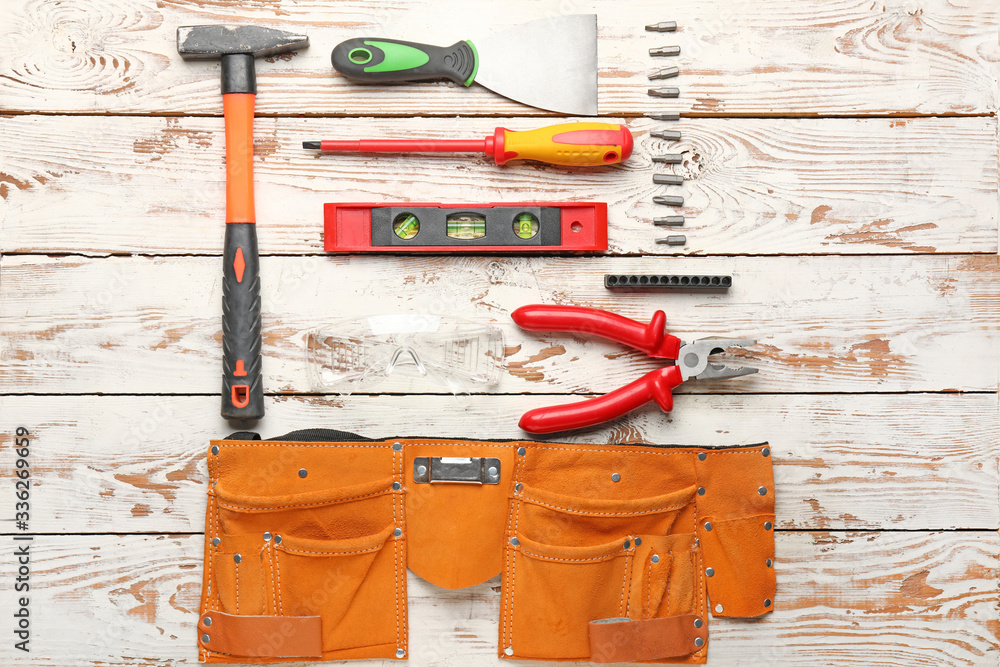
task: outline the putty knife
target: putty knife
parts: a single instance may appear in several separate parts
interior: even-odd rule
[[[341,42],[332,52],[333,67],[347,78],[366,83],[399,83],[447,79],[468,86],[475,82],[513,100],[542,109],[568,114],[589,116],[597,114],[597,14],[579,14],[540,19],[512,27],[475,41],[465,40],[448,47],[442,47],[382,38],[355,38]]]

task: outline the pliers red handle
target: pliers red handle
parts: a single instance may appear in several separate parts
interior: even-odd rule
[[[652,371],[635,381],[600,397],[576,403],[532,410],[524,414],[518,424],[523,430],[533,433],[548,433],[592,426],[619,417],[653,400],[667,413],[673,408],[672,390],[689,378],[717,379],[741,376],[757,372],[756,368],[726,366],[709,362],[710,355],[722,352],[731,347],[741,347],[757,343],[749,339],[704,338],[689,344],[665,332],[666,317],[664,311],[656,311],[648,325],[602,310],[571,306],[545,305],[528,305],[512,312],[512,319],[522,328],[533,331],[560,331],[591,334],[637,348],[655,358],[675,360],[676,364]]]

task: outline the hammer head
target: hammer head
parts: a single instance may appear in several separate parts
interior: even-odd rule
[[[235,25],[218,24],[214,25],[184,26],[177,28],[177,50],[184,60],[205,60],[218,59],[226,55],[242,54],[257,57],[266,57],[305,48],[310,44],[307,36],[256,25]]]

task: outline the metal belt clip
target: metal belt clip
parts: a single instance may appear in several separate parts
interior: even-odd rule
[[[468,457],[415,457],[414,462],[414,482],[419,483],[455,483],[478,484],[498,484],[500,480],[500,462],[499,458]]]

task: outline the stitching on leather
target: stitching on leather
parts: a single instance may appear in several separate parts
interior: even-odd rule
[[[628,512],[592,512],[557,506],[546,503],[542,501],[522,495],[524,501],[554,509],[584,516],[634,516],[661,512],[679,509],[687,506],[687,502],[672,506],[647,510],[640,510]]]
[[[299,550],[287,548],[282,544],[276,548],[288,553],[298,553],[335,556],[344,555],[351,555],[374,552],[382,549],[384,545],[380,545],[368,549],[352,551],[319,551]]]
[[[277,609],[277,598],[275,590],[275,574],[273,554],[273,544],[269,541],[265,546],[268,553],[269,565],[271,575],[272,603],[272,613],[275,615],[279,615]],[[265,602],[266,600],[266,591],[265,593]]]
[[[646,612],[642,615],[646,618],[651,618],[655,615],[651,607],[651,588],[652,566],[651,554],[650,557],[647,561],[646,588]]]
[[[236,594],[236,600],[235,604],[236,610],[236,614],[239,615],[239,565],[238,561],[235,565],[235,578],[236,582],[235,586]]]
[[[617,552],[601,556],[590,558],[582,558],[578,559],[562,558],[547,556],[530,552],[522,546],[517,549],[525,555],[541,560],[570,563],[575,562],[587,562],[589,563],[607,561],[613,560],[621,555],[621,549]]]
[[[605,449],[581,446],[572,448],[562,447],[534,446],[530,448],[541,451],[557,451],[617,453],[635,453],[662,456],[691,455],[704,452],[709,455],[724,455],[759,454],[761,445],[748,445],[751,449],[737,450],[714,451],[708,448],[666,452],[660,451],[649,451],[645,449],[621,450]],[[270,447],[329,448],[354,448],[377,449],[383,450],[393,445],[388,443],[376,445],[359,445],[335,443],[327,444],[310,444],[276,443],[227,443],[224,447]],[[499,449],[506,449],[511,447],[524,446],[526,441],[516,441],[500,444],[483,444],[460,442],[420,442],[404,443],[402,447],[429,446],[447,446],[480,447]]]
[[[399,567],[399,557],[398,553],[399,541],[392,537],[393,541],[395,604],[396,612],[395,616],[396,628],[396,645],[399,646],[400,634],[399,609],[399,586],[400,582]],[[393,520],[394,526],[402,528],[397,519],[397,513],[395,497],[392,502],[393,512]],[[393,473],[393,477],[396,478],[397,454],[402,454],[394,451],[392,461]]]
[[[278,608],[278,615],[283,615],[283,609],[282,596],[280,572],[280,559],[274,550],[274,546],[272,543],[272,552],[274,555],[273,567],[276,574],[276,593],[275,597]]]
[[[627,617],[626,608],[626,581],[629,568],[628,567],[629,561],[627,551],[623,571],[622,592],[621,596],[619,614],[620,617]]]
[[[293,504],[277,506],[239,505],[226,504],[219,502],[218,505],[227,509],[235,510],[254,511],[271,511],[283,509],[302,507],[309,507],[323,505],[333,505],[358,500],[370,498],[389,493],[392,489],[385,489],[367,494],[328,501],[323,501],[312,503]]]

